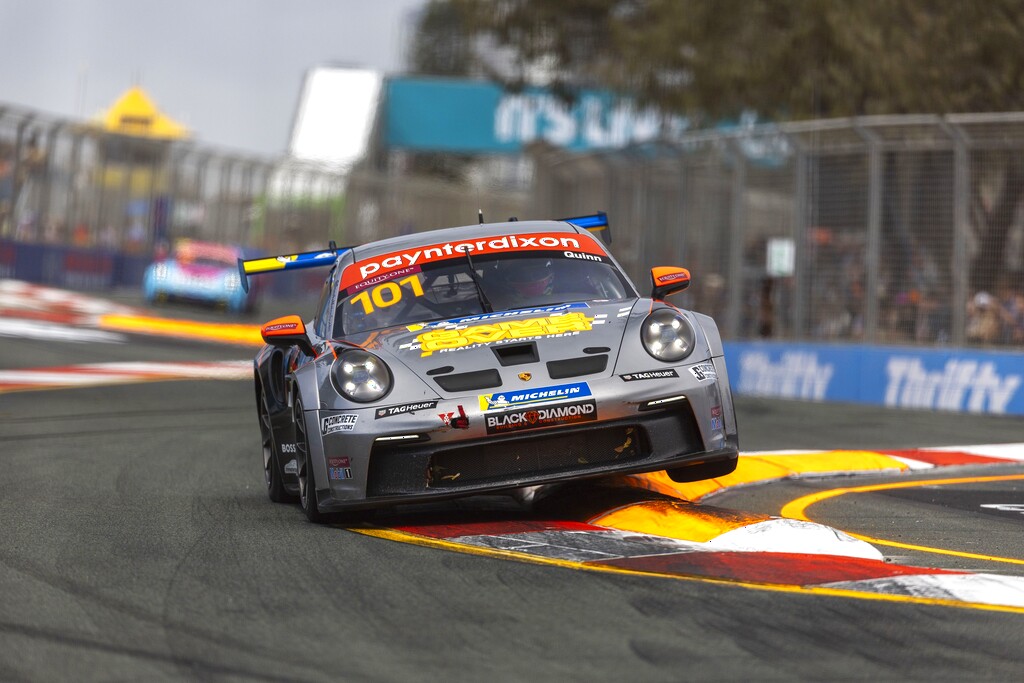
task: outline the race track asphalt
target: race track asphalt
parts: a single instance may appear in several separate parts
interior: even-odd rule
[[[1020,680],[1024,667],[1024,615],[761,590],[733,585],[574,570],[443,551],[355,534],[343,528],[309,525],[297,507],[269,503],[263,487],[253,389],[248,381],[174,381],[0,394],[0,681],[176,680],[399,681],[453,680],[622,681]],[[1023,441],[1022,420],[744,399],[738,402],[743,450],[790,448],[890,448]],[[41,367],[116,360],[211,360],[251,358],[251,349],[140,339],[131,346],[0,339],[0,368]],[[771,484],[723,495],[715,504],[772,508],[774,514],[788,493],[775,495]],[[935,537],[966,532],[936,515],[914,522]],[[839,506],[830,506],[827,523],[849,521]],[[1020,542],[1004,551],[1022,557]]]

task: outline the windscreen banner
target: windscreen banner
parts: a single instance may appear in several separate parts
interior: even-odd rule
[[[725,342],[725,354],[733,390],[739,395],[819,401],[852,402],[905,408],[979,413],[1024,415],[1024,353],[963,349],[930,349],[860,345],[799,344],[769,342]]]

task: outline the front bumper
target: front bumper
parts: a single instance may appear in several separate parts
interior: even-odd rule
[[[437,401],[435,406],[397,417],[377,418],[379,406],[351,411],[318,410],[306,412],[312,464],[315,472],[319,507],[323,512],[424,501],[613,474],[636,473],[731,459],[739,454],[731,394],[717,382],[728,379],[723,367],[716,382],[696,382],[686,373],[671,381],[657,379],[627,383],[615,376],[589,382],[597,410],[596,420],[500,434],[487,434],[485,418],[494,412],[480,410],[475,396]],[[458,415],[460,409],[469,417],[469,428],[457,429],[445,424],[445,416]]]

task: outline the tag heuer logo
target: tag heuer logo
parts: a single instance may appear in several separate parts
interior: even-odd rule
[[[523,381],[528,381],[532,378],[532,374],[528,372],[523,372],[518,374],[519,379]]]

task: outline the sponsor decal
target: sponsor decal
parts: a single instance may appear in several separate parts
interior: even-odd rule
[[[522,390],[488,394],[479,396],[480,410],[497,410],[527,405],[571,399],[578,399],[592,396],[591,390],[587,382],[581,382]]]
[[[352,478],[352,473],[350,468],[334,467],[329,467],[328,470],[329,480],[344,480]]]
[[[288,474],[297,474],[297,462],[295,459],[291,459],[284,467],[284,472]]]
[[[510,235],[472,240],[449,242],[395,252],[367,259],[352,265],[342,276],[341,288],[345,289],[372,276],[408,267],[419,266],[433,262],[462,257],[465,253],[486,254],[510,252],[549,251],[553,250],[577,253],[591,253],[602,257],[604,253],[594,239],[586,235],[561,233],[537,233],[533,234]]]
[[[296,445],[293,443],[285,443],[281,444],[281,454],[296,454]]]
[[[396,270],[379,276],[373,277],[361,282],[357,283],[345,290],[343,290],[346,295],[354,294],[366,288],[408,275],[419,273],[421,270],[419,266],[415,266]]]
[[[562,255],[566,258],[573,259],[588,260],[600,262],[605,262],[604,258],[597,255],[586,253],[578,253],[570,251],[565,251]]]
[[[652,379],[678,378],[678,375],[675,369],[660,369],[658,370],[653,370],[620,375],[621,379],[627,382]]]
[[[722,408],[719,404],[719,406],[713,406],[710,412],[712,417],[715,418],[722,417],[723,413]]]
[[[453,412],[442,413],[438,414],[444,426],[457,429],[469,429],[469,421],[462,405],[457,406],[458,416]]]
[[[279,324],[270,325],[263,327],[264,331],[268,333],[289,330],[294,330],[299,326],[295,323],[281,323]]]
[[[358,419],[358,415],[351,413],[327,416],[321,419],[321,431],[322,435],[328,435],[338,432],[353,431]]]
[[[414,413],[420,410],[434,409],[438,403],[437,399],[436,400],[424,401],[399,405],[389,406],[378,408],[375,413],[375,419],[385,418],[410,413]]]
[[[485,416],[486,423],[486,430],[488,434],[501,434],[538,428],[597,420],[596,402],[591,400],[582,402],[509,411]]]
[[[886,367],[887,384],[884,399],[884,405],[911,408],[938,409],[1003,414],[1021,384],[1022,376],[1018,374],[999,375],[994,363],[954,358],[947,361],[941,370],[928,371],[918,357],[894,356],[888,360]]]
[[[282,263],[286,263],[293,262],[297,260],[297,255],[283,255],[276,257],[276,261]]]
[[[573,302],[573,303],[527,309],[521,309],[469,316],[455,319],[414,324],[407,326],[408,330],[414,332],[423,330],[444,329],[464,329],[470,323],[517,317],[528,315],[551,315],[579,308],[589,308],[589,304],[585,302]]]
[[[350,467],[350,457],[333,457],[328,459],[328,466],[333,467],[341,467],[345,468]]]
[[[721,417],[712,417],[710,420],[710,427],[712,431],[721,431],[723,428],[723,422]]]
[[[532,377],[532,373],[527,372],[523,372],[518,374],[518,378],[523,381],[528,381],[533,378]]]
[[[713,363],[700,363],[689,368],[690,371],[699,382],[717,380],[717,375]]]
[[[831,379],[836,369],[833,363],[819,363],[817,353],[801,352],[785,352],[777,363],[771,361],[767,353],[758,351],[742,353],[740,357],[740,375],[739,392],[751,395],[818,400],[824,400]]]
[[[687,273],[679,272],[671,273],[659,276],[657,279],[658,284],[666,284],[683,279],[689,279],[689,275]]]
[[[409,344],[408,348],[421,351],[421,357],[425,357],[437,352],[443,352],[510,341],[548,337],[574,336],[583,331],[591,331],[593,319],[581,313],[566,313],[546,317],[493,323],[458,329],[441,329],[425,332],[417,336],[415,342]]]

